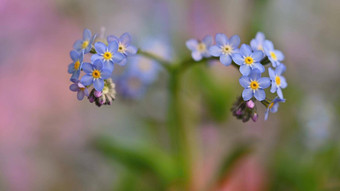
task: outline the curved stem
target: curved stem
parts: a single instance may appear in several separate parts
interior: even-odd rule
[[[162,58],[156,55],[149,52],[143,51],[139,49],[137,53],[138,54],[139,54],[145,57],[153,60],[158,62],[162,67],[169,71],[170,69],[171,71],[171,66],[172,66],[170,62],[165,60]]]

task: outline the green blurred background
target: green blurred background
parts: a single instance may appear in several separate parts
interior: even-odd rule
[[[161,70],[159,77],[141,100],[134,101],[117,98],[113,105],[100,108],[86,101],[78,102],[75,95],[67,89],[70,85],[67,67],[70,62],[69,53],[75,40],[80,39],[84,28],[100,33],[105,27],[106,35],[130,32],[136,46],[148,39],[155,39],[160,45],[153,52],[165,51],[170,61],[186,58],[191,54],[184,45],[188,38],[201,38],[221,32],[229,36],[237,34],[241,37],[241,43],[249,43],[258,31],[262,31],[285,55],[287,87],[284,91],[286,102],[280,106],[279,112],[270,116],[268,121],[263,120],[265,107],[259,106],[260,121],[244,123],[233,118],[230,109],[242,89],[238,82],[240,75],[236,69],[216,63],[209,66],[197,66],[186,72],[181,83],[182,112],[191,150],[188,156],[190,163],[190,177],[184,190],[263,191],[340,191],[340,146],[339,135],[340,93],[339,89],[340,31],[340,1],[330,0],[216,0],[212,1],[196,0],[130,0],[118,1],[48,0],[44,1],[0,0],[0,90],[0,190],[8,191],[111,190],[179,190],[176,185],[182,184],[169,153],[169,134],[165,124],[167,120],[167,74]]]

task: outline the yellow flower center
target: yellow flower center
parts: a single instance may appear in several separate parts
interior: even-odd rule
[[[203,43],[199,43],[197,47],[197,50],[200,52],[205,52],[206,50],[206,45]]]
[[[276,76],[275,79],[276,85],[279,86],[280,86],[281,82],[281,80],[279,76]]]
[[[230,45],[226,45],[222,47],[222,53],[225,54],[229,54],[233,52],[231,51],[233,51],[231,46]]]
[[[82,45],[82,49],[88,48],[86,47],[89,45],[89,41],[83,41]]]
[[[275,53],[271,51],[270,54],[272,58],[272,59],[276,61],[277,59],[277,57]]]
[[[112,56],[111,52],[105,52],[103,55],[103,57],[106,61],[111,60]]]
[[[93,78],[95,78],[96,79],[101,77],[101,72],[100,71],[95,69],[96,70],[93,70],[92,74]]]
[[[78,59],[74,64],[74,69],[77,70],[79,69],[80,65],[80,61]]]
[[[246,64],[248,65],[252,65],[254,61],[252,57],[249,56],[244,58]]]
[[[271,109],[273,107],[274,103],[273,101],[271,104],[270,102],[269,109]]]
[[[253,90],[257,90],[259,87],[259,85],[257,81],[251,81],[250,86],[251,89]]]
[[[85,90],[85,87],[79,88],[82,92],[83,91]]]
[[[118,50],[118,52],[123,53],[125,53],[126,48],[123,44],[119,43]]]

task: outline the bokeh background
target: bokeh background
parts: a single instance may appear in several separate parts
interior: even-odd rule
[[[233,118],[229,110],[233,102],[242,90],[238,83],[239,73],[233,68],[217,64],[202,68],[197,68],[185,74],[181,95],[184,100],[186,125],[191,128],[190,141],[194,148],[192,155],[193,177],[190,183],[191,190],[203,190],[225,156],[240,145],[250,141],[253,150],[237,162],[216,190],[233,191],[328,191],[340,190],[340,138],[339,134],[340,94],[339,84],[340,78],[340,39],[340,1],[328,0],[216,0],[212,1],[196,0],[126,0],[122,1],[114,0],[85,1],[81,0],[0,0],[0,142],[0,190],[8,191],[111,190],[163,190],[154,186],[160,184],[147,171],[141,170],[124,162],[104,153],[92,145],[93,141],[105,135],[122,147],[142,150],[149,147],[166,148],[167,132],[164,126],[167,108],[167,77],[164,71],[160,71],[159,79],[149,88],[145,96],[138,100],[127,100],[118,96],[113,105],[99,108],[85,100],[81,102],[77,101],[75,94],[68,89],[70,84],[66,68],[71,61],[69,53],[75,40],[80,39],[84,28],[100,33],[120,35],[124,32],[130,32],[136,45],[150,39],[159,43],[154,52],[165,51],[169,60],[176,60],[187,57],[190,53],[185,46],[185,41],[190,38],[202,38],[207,34],[214,35],[219,32],[230,35],[239,34],[242,43],[249,43],[258,30],[264,32],[267,38],[273,41],[276,47],[285,53],[287,69],[285,74],[289,86],[283,91],[287,101],[281,105],[278,113],[271,114],[268,121],[263,120],[264,106],[259,106],[260,121],[244,123]],[[171,185],[164,190],[173,190]]]

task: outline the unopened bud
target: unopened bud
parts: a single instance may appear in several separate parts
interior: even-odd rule
[[[248,108],[253,109],[255,107],[255,103],[251,100],[249,100],[249,102],[248,100],[246,104]]]

